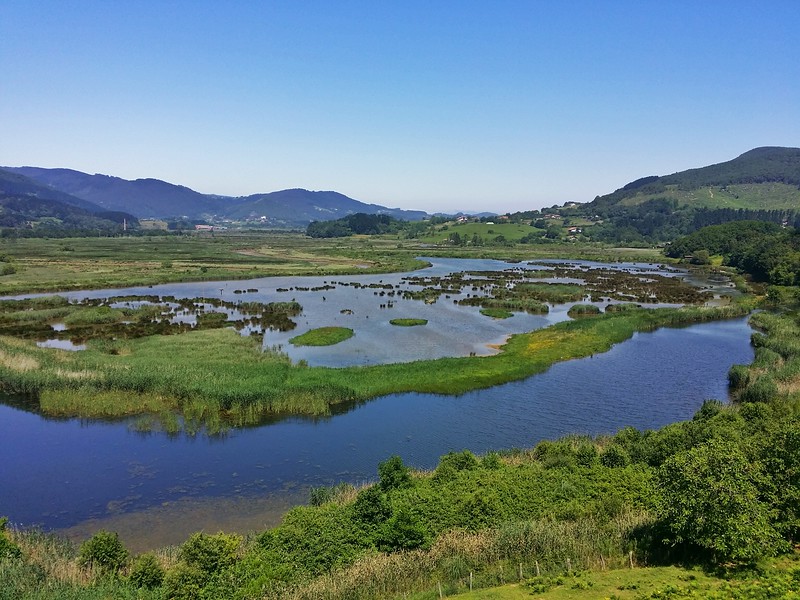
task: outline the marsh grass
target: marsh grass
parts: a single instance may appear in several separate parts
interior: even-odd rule
[[[504,319],[512,317],[514,313],[508,310],[500,308],[482,308],[480,311],[481,314],[492,318],[499,319]]]
[[[376,600],[389,597],[401,597],[422,590],[437,591],[439,585],[449,596],[468,591],[471,572],[473,589],[481,589],[519,580],[520,567],[524,579],[535,577],[537,569],[542,576],[558,576],[567,574],[567,558],[573,571],[623,568],[628,560],[628,551],[636,547],[631,538],[637,529],[651,522],[651,518],[644,512],[629,512],[604,523],[590,518],[567,522],[544,520],[519,521],[473,533],[460,530],[450,531],[438,537],[430,549],[387,554],[379,553],[368,554],[345,568],[336,570],[309,583],[298,587],[285,596],[294,600]]]
[[[568,316],[575,318],[596,316],[601,314],[601,310],[598,306],[590,304],[574,304],[568,311]]]
[[[396,319],[391,319],[389,323],[396,326],[408,327],[419,326],[427,325],[428,321],[427,319],[405,318],[400,318]]]
[[[322,327],[307,332],[289,339],[290,343],[296,346],[325,346],[337,344],[350,338],[355,334],[351,328],[337,327]]]
[[[0,381],[4,391],[35,395],[46,413],[90,417],[115,417],[172,412],[183,414],[187,423],[240,426],[257,423],[266,416],[290,414],[329,414],[333,405],[362,401],[385,394],[409,391],[458,394],[524,378],[546,370],[553,363],[603,352],[637,332],[745,315],[748,308],[733,305],[717,308],[641,309],[576,321],[563,322],[541,330],[512,336],[496,356],[466,357],[360,367],[330,368],[293,365],[286,355],[273,351],[262,351],[258,342],[227,329],[200,330],[180,335],[158,336],[126,340],[122,351],[115,354],[91,345],[83,352],[68,352],[36,347],[33,343],[0,335]]]

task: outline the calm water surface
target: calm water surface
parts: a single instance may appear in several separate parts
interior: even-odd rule
[[[76,531],[85,537],[101,526],[128,531],[132,548],[180,542],[193,530],[250,529],[270,524],[290,505],[305,501],[309,487],[345,481],[357,484],[375,479],[377,463],[395,453],[416,468],[432,468],[444,452],[467,448],[479,454],[491,449],[532,446],[541,440],[569,433],[606,434],[623,427],[654,428],[690,417],[706,398],[727,399],[727,372],[731,365],[753,360],[746,318],[639,334],[604,354],[554,365],[548,372],[528,379],[455,397],[424,394],[396,394],[351,407],[345,413],[322,419],[293,418],[251,429],[235,430],[220,438],[140,434],[124,422],[111,423],[45,419],[10,397],[0,407],[0,515],[8,515],[15,523]],[[199,283],[180,287],[187,295],[202,294]],[[250,286],[252,282],[229,282],[230,290]],[[175,293],[175,285],[157,293]],[[282,284],[270,279],[273,288]]]

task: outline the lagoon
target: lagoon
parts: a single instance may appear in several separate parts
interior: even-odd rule
[[[191,531],[252,530],[274,524],[288,506],[307,501],[309,487],[346,481],[357,485],[376,479],[377,463],[396,453],[416,469],[431,469],[445,452],[467,448],[475,452],[535,445],[538,441],[572,433],[593,435],[613,432],[622,427],[653,428],[691,417],[706,398],[727,399],[727,372],[731,365],[753,360],[746,318],[639,334],[601,355],[553,365],[547,372],[527,379],[454,397],[425,394],[396,394],[340,409],[338,414],[322,418],[288,418],[251,428],[232,430],[218,437],[136,432],[133,421],[109,422],[45,419],[23,398],[5,398],[0,408],[0,453],[3,457],[0,512],[19,525],[38,525],[83,538],[102,527],[118,530],[133,550],[182,541]],[[466,342],[467,349],[507,335],[507,330],[483,330],[484,324],[505,326],[519,317],[527,319],[521,327],[567,317],[564,304],[544,316],[522,314],[500,322],[477,314],[472,317],[476,342]],[[325,301],[300,292],[294,295],[306,308],[311,327],[323,319],[311,308],[324,307],[335,317],[346,300],[358,309],[352,295],[335,301],[335,292],[352,290],[347,286],[324,292]],[[145,288],[141,293],[200,295],[212,285],[232,294],[243,282],[169,285],[169,292]],[[286,293],[273,290],[290,282],[273,279],[245,283],[266,301],[287,300]],[[408,316],[399,310],[379,308],[377,301],[368,295],[363,308],[393,318]],[[431,327],[401,328],[386,326],[402,335]],[[69,296],[117,295],[119,291],[75,293]],[[323,363],[338,354],[306,357]],[[416,318],[422,302],[408,301]],[[340,352],[346,362],[359,353]],[[378,282],[395,276],[368,276]],[[439,263],[442,273],[454,265]],[[304,323],[289,335],[303,332]]]

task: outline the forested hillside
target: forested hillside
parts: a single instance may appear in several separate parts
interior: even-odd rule
[[[599,196],[589,203],[558,210],[561,215],[589,220],[592,225],[584,230],[585,235],[593,240],[614,243],[655,243],[669,241],[707,226],[742,220],[756,220],[796,226],[800,225],[800,148],[763,147],[752,150],[730,161],[661,177],[655,176],[644,177],[628,184],[610,194]]]

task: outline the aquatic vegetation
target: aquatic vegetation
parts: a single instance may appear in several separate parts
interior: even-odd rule
[[[392,319],[389,321],[392,325],[405,327],[420,326],[426,325],[429,321],[427,319],[405,318],[401,318],[397,319]]]
[[[568,316],[574,318],[589,317],[599,315],[602,311],[598,306],[590,304],[574,304],[568,311]]]
[[[513,312],[505,309],[499,308],[481,308],[480,313],[486,316],[497,319],[504,319],[509,318],[513,316]]]
[[[354,335],[354,331],[350,328],[338,327],[323,327],[321,328],[313,329],[305,333],[290,339],[289,342],[297,346],[325,346],[337,344],[350,338]]]
[[[31,342],[0,335],[0,382],[4,391],[33,395],[47,414],[114,417],[123,415],[176,413],[184,416],[184,423],[196,429],[207,422],[213,428],[251,424],[274,414],[326,414],[337,404],[361,401],[389,393],[409,391],[457,394],[519,379],[544,371],[553,363],[606,351],[635,332],[745,315],[750,308],[734,304],[719,308],[640,309],[565,322],[540,330],[511,336],[498,355],[482,357],[465,357],[359,367],[329,368],[294,365],[283,353],[262,349],[256,338],[240,336],[229,329],[194,330],[180,335],[161,335],[127,339],[122,343],[89,343],[85,351],[68,353],[39,348]],[[334,339],[352,334],[345,328],[335,328]],[[324,332],[315,334],[325,341],[332,339]]]

